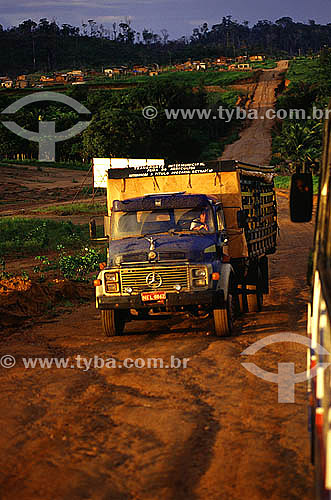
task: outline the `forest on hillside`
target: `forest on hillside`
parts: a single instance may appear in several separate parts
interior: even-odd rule
[[[98,24],[92,19],[78,27],[67,24],[60,25],[43,17],[38,23],[29,19],[16,26],[4,28],[0,25],[0,74],[14,76],[21,73],[46,72],[76,68],[91,68],[100,69],[104,66],[140,64],[155,64],[170,65],[176,62],[182,62],[188,58],[197,59],[221,56],[232,57],[260,52],[268,56],[279,57],[288,57],[319,52],[324,46],[331,46],[331,24],[321,25],[312,20],[307,23],[295,22],[291,17],[284,17],[274,22],[267,20],[261,20],[251,27],[248,21],[240,23],[228,15],[210,27],[205,23],[194,28],[191,37],[183,36],[176,40],[170,40],[168,32],[165,28],[159,34],[147,29],[139,33],[129,21],[114,23],[110,28]]]

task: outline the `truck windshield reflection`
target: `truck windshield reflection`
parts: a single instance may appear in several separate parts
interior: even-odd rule
[[[130,212],[113,212],[112,217],[112,239],[118,239],[130,237],[137,237],[149,234],[165,233],[170,231],[181,232],[196,232],[215,233],[215,227],[212,212],[210,207],[196,208],[177,208]]]

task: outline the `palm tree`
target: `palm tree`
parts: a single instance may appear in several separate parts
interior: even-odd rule
[[[282,144],[280,152],[282,159],[293,165],[293,170],[294,170],[301,165],[314,163],[321,153],[322,141],[322,122],[315,122],[311,120],[301,122],[297,121],[291,121],[285,124],[284,124],[282,132]]]

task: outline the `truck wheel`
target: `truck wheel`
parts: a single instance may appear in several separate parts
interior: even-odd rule
[[[234,306],[232,294],[228,294],[228,298],[227,300],[226,307],[221,309],[216,309],[213,311],[214,329],[216,336],[221,337],[225,337],[230,336],[233,328],[234,312]]]
[[[244,287],[241,283],[240,285],[239,283],[238,288],[237,300],[238,304],[238,315],[244,314],[247,310],[247,307],[246,296],[244,292]]]
[[[101,321],[104,334],[108,337],[122,335],[124,329],[125,323],[124,316],[122,312],[111,310],[101,310]]]
[[[260,312],[262,308],[263,302],[263,294],[260,289],[261,288],[254,286],[256,285],[247,285],[247,289],[248,291],[252,291],[256,292],[252,294],[251,293],[246,295],[247,301],[247,306],[248,312]]]

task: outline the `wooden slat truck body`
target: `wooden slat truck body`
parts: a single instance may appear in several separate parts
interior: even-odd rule
[[[213,319],[215,333],[221,336],[228,335],[231,331],[234,314],[240,309],[259,310],[262,304],[263,293],[268,293],[268,255],[275,252],[277,231],[277,211],[273,180],[273,168],[256,166],[234,161],[214,161],[205,163],[125,168],[110,168],[108,172],[107,193],[110,224],[106,224],[109,241],[109,256],[106,269],[101,272],[96,283],[96,305],[102,312],[102,322],[106,335],[122,333],[125,322],[134,319],[148,319],[158,313],[188,312],[198,318],[209,314]]]

